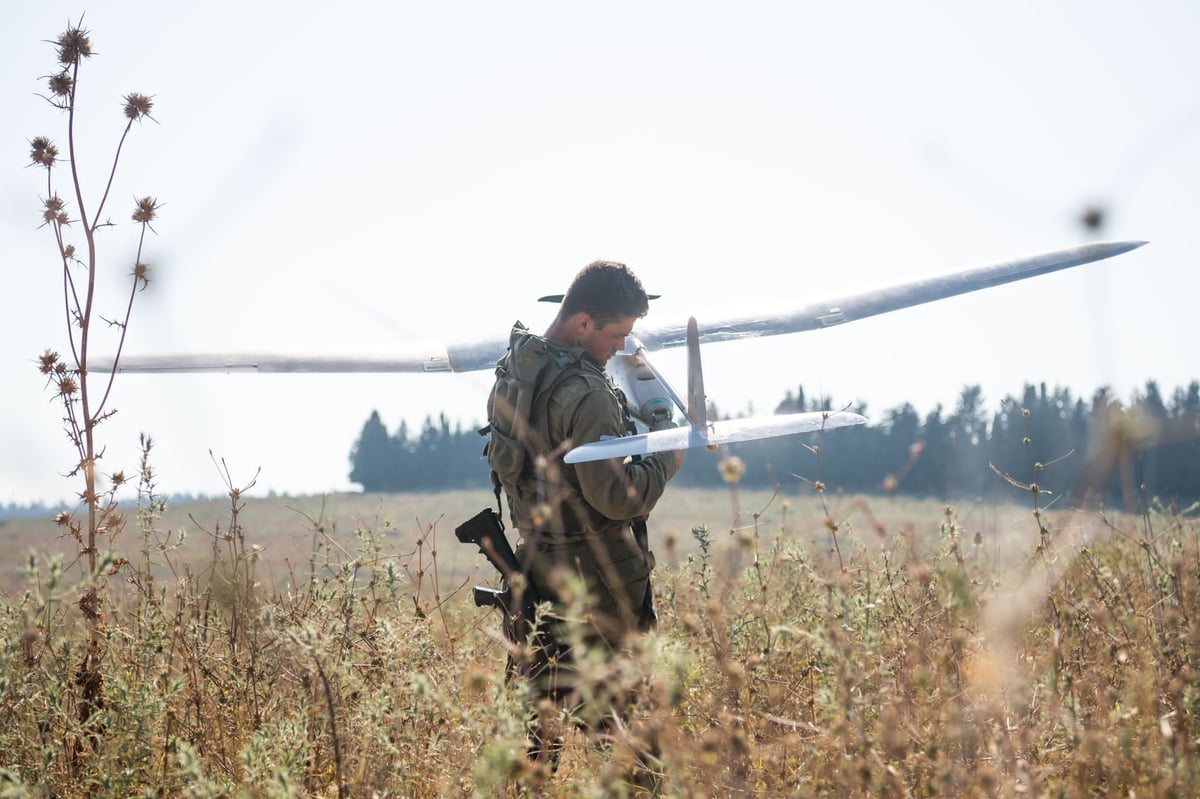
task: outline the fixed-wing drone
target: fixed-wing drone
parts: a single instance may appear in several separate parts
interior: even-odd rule
[[[824,328],[1065,269],[1115,256],[1143,246],[1142,240],[1091,243],[818,302],[773,315],[742,316],[699,325],[696,320],[635,328],[623,351],[612,357],[606,368],[615,385],[624,392],[634,413],[653,398],[664,398],[681,411],[687,423],[673,429],[650,431],[641,418],[638,434],[584,444],[569,451],[563,459],[571,463],[698,447],[715,448],[724,444],[829,429],[865,423],[866,417],[847,411],[807,412],[709,422],[705,411],[706,399],[700,359],[700,344],[796,333]],[[123,356],[115,366],[119,372],[144,373],[241,372],[281,373],[460,372],[493,369],[508,347],[507,339],[500,338],[459,344],[424,344],[405,347],[388,356],[295,356],[276,354],[215,355],[211,354]],[[681,346],[688,348],[688,390],[685,400],[651,363],[649,352]],[[112,358],[93,360],[91,370],[112,370]]]

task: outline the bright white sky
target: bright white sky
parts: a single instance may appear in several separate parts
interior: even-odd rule
[[[989,410],[1028,381],[1064,385],[1083,397],[1108,384],[1124,399],[1150,378],[1168,392],[1200,376],[1190,353],[1200,290],[1195,222],[1200,216],[1200,6],[1193,2],[778,2],[440,3],[126,2],[94,3],[85,16],[97,54],[84,68],[78,133],[88,201],[94,208],[121,124],[121,97],[132,90],[154,96],[157,121],[133,130],[114,187],[108,213],[120,227],[102,234],[103,314],[117,314],[133,256],[132,198],[148,194],[165,203],[146,256],[157,278],[135,309],[128,354],[260,350],[299,353],[384,351],[399,341],[503,336],[515,318],[541,329],[553,310],[534,298],[562,291],[577,268],[596,258],[623,260],[662,298],[650,311],[658,319],[717,318],[750,307],[789,305],[1080,243],[1089,235],[1076,221],[1087,202],[1107,203],[1111,219],[1101,238],[1151,240],[1149,246],[1110,261],[815,333],[705,349],[708,395],[723,410],[772,409],[790,388],[866,405],[868,416],[911,400],[923,414],[940,402],[951,409],[963,385],[981,383]],[[348,490],[349,451],[369,413],[377,408],[390,428],[442,412],[469,425],[480,420],[490,375],[335,376],[271,375],[124,376],[115,390],[118,415],[102,429],[107,470],[137,471],[137,433],[154,435],[161,491],[214,494],[224,490],[210,451],[243,483],[261,466],[258,493]],[[47,134],[65,148],[65,119],[36,96],[54,65],[53,39],[84,7],[51,0],[10,8],[0,29],[0,245],[5,273],[0,333],[0,503],[70,498],[71,452],[35,361],[46,347],[66,351],[60,276],[49,232],[37,229],[43,173],[28,167],[28,139]],[[670,352],[660,365],[682,383],[682,353]]]

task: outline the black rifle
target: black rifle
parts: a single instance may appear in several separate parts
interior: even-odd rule
[[[514,633],[523,639],[526,625],[518,622],[524,620],[533,621],[535,607],[542,599],[524,572],[505,534],[498,515],[493,509],[486,508],[456,528],[455,533],[460,542],[475,544],[505,580],[506,588],[500,591],[482,586],[474,586],[474,599],[476,606],[493,606],[502,610]]]
[[[510,680],[519,674],[528,679],[542,674],[554,663],[566,663],[570,656],[567,648],[559,644],[545,622],[534,629],[535,611],[542,598],[517,559],[506,536],[498,512],[486,508],[456,528],[455,533],[460,543],[474,543],[503,577],[506,587],[501,591],[475,585],[473,592],[476,606],[495,606],[504,614],[503,627],[505,636],[515,647],[509,651],[505,674]]]

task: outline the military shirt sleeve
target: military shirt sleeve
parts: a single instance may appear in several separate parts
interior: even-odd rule
[[[668,452],[647,456],[635,461],[623,462],[615,459],[574,464],[580,490],[586,502],[606,517],[615,520],[631,519],[648,514],[662,495],[667,483],[676,473],[677,465],[674,453]],[[603,390],[588,390],[580,397],[573,410],[564,408],[569,415],[571,443],[576,446],[597,441],[603,436],[620,436],[624,434],[624,422],[617,399],[611,392]]]

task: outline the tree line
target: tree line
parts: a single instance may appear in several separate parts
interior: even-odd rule
[[[737,457],[740,485],[758,488],[820,482],[829,489],[855,493],[895,493],[952,500],[1035,491],[1130,508],[1151,497],[1180,506],[1200,499],[1200,381],[1164,396],[1155,381],[1149,381],[1126,403],[1101,388],[1088,400],[1074,397],[1068,388],[1026,384],[1018,397],[1010,394],[989,410],[978,385],[963,388],[952,410],[939,405],[923,416],[909,403],[875,414],[868,425],[738,444],[718,452],[691,452],[674,483],[693,487],[720,486],[731,474],[729,457]],[[424,491],[491,486],[482,451],[485,440],[476,429],[450,423],[444,415],[427,417],[418,432],[402,422],[395,432],[388,432],[377,411],[371,413],[350,453],[350,480],[369,492]],[[808,400],[801,386],[778,403],[775,413],[839,410],[830,400]]]

